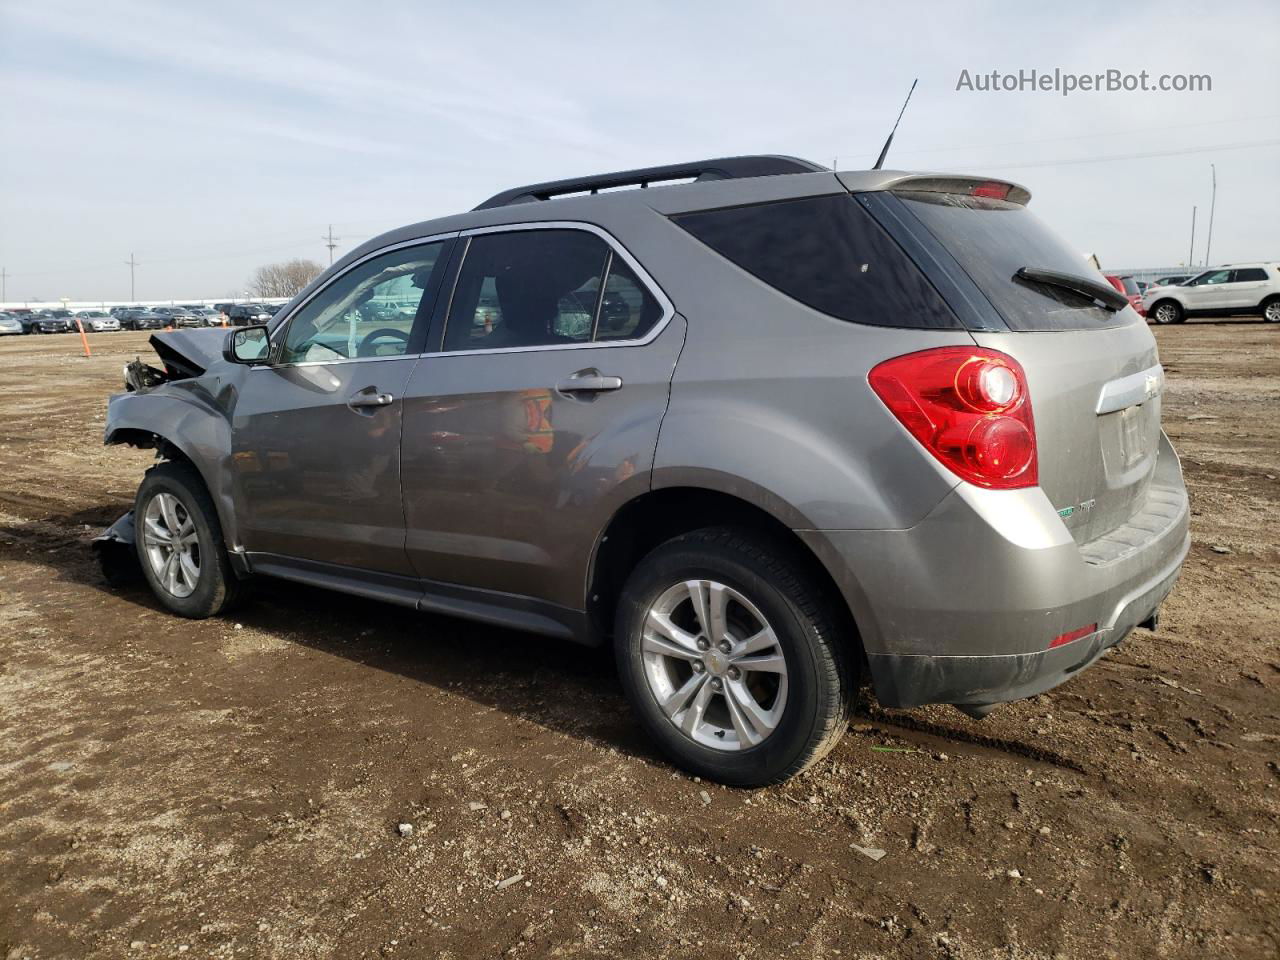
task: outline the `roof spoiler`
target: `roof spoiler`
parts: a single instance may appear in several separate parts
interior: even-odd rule
[[[601,190],[624,187],[646,187],[668,181],[693,179],[703,181],[803,173],[826,172],[828,168],[800,158],[768,155],[754,155],[695,161],[514,187],[493,196],[473,209],[482,210],[522,203],[548,200],[571,194],[586,193],[595,194]]]
[[[1018,184],[1007,181],[979,177],[926,175],[904,177],[890,185],[888,189],[918,192],[932,192],[973,196],[1004,200],[1024,206],[1032,199],[1030,191]]]

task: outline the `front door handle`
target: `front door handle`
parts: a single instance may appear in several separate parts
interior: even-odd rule
[[[378,393],[375,388],[371,387],[355,393],[348,399],[347,404],[351,409],[372,408],[387,406],[394,402],[394,396],[388,393]]]
[[[578,373],[557,383],[555,388],[559,392],[568,394],[577,393],[595,393],[616,390],[622,388],[623,382],[620,377],[602,375],[598,370],[587,370]]]

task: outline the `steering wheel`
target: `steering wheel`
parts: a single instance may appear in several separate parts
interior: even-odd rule
[[[357,348],[357,356],[361,357],[374,356],[375,341],[384,337],[392,337],[398,339],[407,344],[410,338],[408,333],[400,329],[387,327],[375,329],[362,338]]]

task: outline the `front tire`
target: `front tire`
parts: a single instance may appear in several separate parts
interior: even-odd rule
[[[708,527],[673,539],[646,555],[627,580],[618,607],[615,628],[616,655],[622,683],[643,726],[666,755],[687,771],[727,785],[753,787],[785,781],[816,762],[836,743],[846,727],[857,679],[835,625],[840,622],[792,549],[746,530]]]
[[[1185,322],[1185,312],[1180,304],[1171,300],[1166,300],[1158,303],[1149,314],[1157,324],[1165,325]]]
[[[201,477],[191,465],[168,460],[148,470],[135,499],[136,548],[145,579],[161,604],[175,614],[194,619],[208,618],[229,609],[240,597],[244,589],[231,567],[216,510]]]

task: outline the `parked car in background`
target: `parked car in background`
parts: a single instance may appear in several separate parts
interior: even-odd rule
[[[64,316],[55,316],[51,311],[38,313],[33,316],[30,326],[30,332],[38,334],[65,333],[74,329],[72,321]]]
[[[1157,279],[1148,284],[1148,288],[1162,286],[1175,285],[1183,283],[1192,278],[1195,274],[1177,274],[1163,277]]]
[[[228,311],[228,317],[231,324],[237,326],[247,326],[266,322],[271,319],[272,315],[266,308],[259,304],[250,304],[232,305]]]
[[[1187,317],[1206,316],[1260,315],[1269,322],[1280,322],[1280,266],[1275,263],[1245,263],[1209,269],[1179,285],[1150,288],[1143,299],[1149,315],[1159,324],[1182,323]]]
[[[191,313],[200,318],[205,326],[217,326],[222,324],[222,315],[211,307],[197,306],[189,309]]]
[[[26,308],[10,308],[7,313],[18,320],[23,326],[24,332],[28,333],[32,332],[32,325],[37,314],[32,309]]]
[[[133,310],[144,310],[145,308],[139,305],[119,305],[109,308],[108,312],[112,317],[121,318],[125,314]]]
[[[153,307],[152,312],[168,318],[168,325],[177,328],[183,328],[202,327],[206,325],[203,319],[186,308],[174,306]]]
[[[145,309],[130,309],[118,318],[122,328],[128,330],[155,330],[162,329],[169,324],[169,317]]]
[[[21,320],[16,316],[6,312],[0,312],[0,336],[27,334],[28,330]]]
[[[1105,275],[1108,282],[1120,293],[1125,296],[1129,303],[1141,317],[1146,315],[1142,303],[1142,294],[1135,279],[1131,276]]]
[[[119,320],[104,311],[89,310],[77,312],[73,319],[79,321],[87,332],[102,332],[117,331],[121,329]]]
[[[1153,334],[1116,290],[1028,210],[1029,191],[1003,180],[883,171],[837,173],[792,157],[736,157],[513,188],[458,216],[406,226],[369,241],[320,277],[306,298],[271,322],[224,333],[177,331],[154,338],[165,369],[131,363],[125,392],[111,398],[104,439],[162,452],[140,483],[133,512],[105,537],[129,548],[162,606],[194,619],[226,611],[253,577],[278,577],[611,648],[636,718],[671,758],[698,775],[745,787],[787,780],[827,753],[845,729],[865,668],[884,707],[955,703],[971,717],[1066,682],[1156,615],[1188,551],[1188,502],[1176,454],[1159,426],[1164,379]],[[379,302],[415,305],[405,324],[364,317],[363,305]]]

